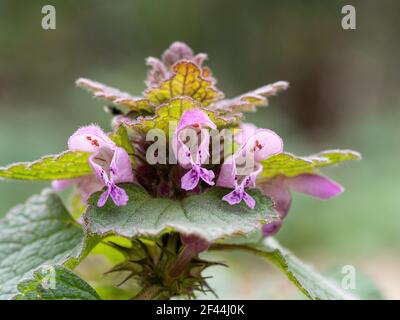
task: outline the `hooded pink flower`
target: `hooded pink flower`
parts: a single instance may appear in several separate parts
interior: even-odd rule
[[[57,180],[53,181],[52,185],[53,189],[57,191],[61,191],[71,186],[77,186],[79,193],[80,193],[81,201],[86,204],[89,198],[94,192],[101,191],[104,186],[102,182],[98,180],[94,174],[90,175],[73,179]]]
[[[173,148],[179,164],[186,169],[191,169],[181,178],[181,187],[185,190],[192,190],[197,186],[200,181],[200,179],[210,185],[214,185],[213,180],[215,176],[214,172],[201,167],[207,160],[209,156],[209,146],[210,138],[209,129],[216,129],[215,125],[204,112],[197,109],[189,109],[182,115],[176,129],[173,141]]]
[[[272,198],[275,204],[275,208],[280,216],[280,219],[267,224],[262,227],[262,234],[265,236],[272,236],[279,230],[282,224],[282,220],[287,214],[291,205],[292,198],[290,190],[292,190],[316,197],[322,199],[328,199],[343,192],[343,187],[339,184],[325,177],[315,174],[302,174],[292,177],[279,176],[269,180],[263,181],[260,186],[264,194]]]
[[[283,143],[280,137],[273,131],[266,129],[258,129],[254,126],[248,125],[244,125],[240,133],[235,138],[236,141],[240,141],[241,146],[238,152],[227,158],[222,166],[216,185],[235,189],[231,192],[222,198],[232,205],[239,203],[243,200],[251,208],[255,208],[255,201],[244,189],[250,187],[255,187],[255,182],[258,175],[262,170],[262,166],[260,161],[283,151]]]
[[[78,186],[85,186],[81,188],[86,194],[93,190],[98,189],[100,185],[108,187],[100,197],[97,204],[100,208],[105,205],[109,195],[117,206],[121,206],[126,205],[128,201],[128,197],[125,191],[115,184],[126,182],[133,182],[133,176],[131,164],[129,156],[125,149],[118,147],[97,125],[90,125],[79,129],[71,136],[68,142],[69,149],[78,151],[91,152],[92,154],[89,158],[89,163],[95,174],[97,185],[93,180],[92,176],[83,177],[78,179],[68,180],[71,182],[60,182],[58,181],[52,184],[59,188],[72,183],[78,183]]]
[[[286,216],[289,210],[291,204],[292,198],[290,190],[303,193],[312,196],[322,199],[328,199],[342,193],[344,189],[340,184],[326,177],[315,174],[302,174],[292,177],[279,176],[261,183],[260,186],[264,193],[272,198],[275,203],[275,207],[282,218]]]

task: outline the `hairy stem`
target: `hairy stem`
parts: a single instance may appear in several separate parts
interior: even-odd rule
[[[167,299],[160,293],[163,293],[164,289],[164,288],[158,285],[149,285],[142,288],[142,290],[132,299],[137,300],[152,300]]]

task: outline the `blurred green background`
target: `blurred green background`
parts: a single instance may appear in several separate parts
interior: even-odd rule
[[[347,187],[343,195],[327,202],[296,195],[292,209],[278,238],[283,244],[323,269],[335,264],[353,264],[373,276],[388,298],[400,298],[399,254],[400,208],[400,138],[399,122],[400,110],[399,69],[400,43],[398,39],[400,2],[395,0],[331,1],[230,1],[226,0],[110,1],[103,0],[43,1],[0,0],[0,166],[17,161],[34,160],[45,154],[56,153],[65,149],[67,137],[80,126],[95,122],[107,129],[110,120],[108,115],[102,112],[103,104],[74,86],[74,80],[82,75],[137,94],[143,90],[146,73],[144,58],[150,55],[159,56],[175,40],[185,41],[197,52],[208,52],[209,64],[218,80],[218,86],[230,97],[278,80],[288,80],[291,84],[290,90],[272,99],[269,107],[246,117],[260,126],[276,130],[285,140],[286,150],[302,155],[333,148],[350,148],[360,151],[364,158],[362,162],[349,164],[326,172]],[[215,271],[215,275],[223,273],[213,285],[221,287],[221,297],[264,298],[282,296],[270,295],[272,285],[280,289],[279,276],[257,260],[238,255],[225,257],[234,264],[230,270]],[[2,182],[0,186],[0,216],[5,214],[10,208],[47,185],[42,183]],[[55,5],[57,12],[57,30],[46,31],[41,28],[41,7],[46,4]],[[341,29],[341,6],[352,3],[357,13],[357,30]],[[245,295],[239,277],[247,281]],[[249,274],[250,267],[260,271]]]

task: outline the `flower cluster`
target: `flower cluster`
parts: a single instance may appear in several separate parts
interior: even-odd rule
[[[163,54],[162,59],[148,58],[147,63],[150,67],[146,83],[148,87],[140,98],[98,82],[81,78],[76,83],[94,93],[95,97],[106,99],[111,105],[106,108],[114,115],[112,122],[113,132],[107,135],[96,124],[81,128],[70,137],[68,144],[69,150],[90,152],[88,160],[94,173],[73,179],[53,181],[54,188],[60,190],[70,185],[76,185],[85,204],[91,194],[104,189],[96,205],[103,206],[110,197],[117,207],[126,205],[129,199],[121,183],[136,183],[156,197],[183,198],[191,194],[199,194],[210,188],[226,188],[226,194],[221,200],[233,206],[242,202],[253,210],[257,205],[256,200],[247,192],[252,188],[258,188],[274,202],[277,219],[263,226],[264,236],[272,235],[280,228],[282,220],[287,214],[291,203],[290,189],[323,199],[328,199],[342,192],[343,188],[337,183],[319,174],[316,168],[335,163],[329,156],[315,156],[308,158],[297,158],[285,152],[282,139],[273,131],[242,122],[244,112],[253,111],[258,107],[267,105],[269,97],[288,88],[288,83],[281,81],[265,86],[232,99],[223,99],[223,93],[215,87],[216,82],[209,68],[202,66],[207,57],[204,53],[195,55],[189,47],[177,41]],[[122,129],[126,132],[128,138],[124,145],[110,138]],[[305,170],[295,170],[287,164],[289,160],[296,163],[302,161],[308,164]]]

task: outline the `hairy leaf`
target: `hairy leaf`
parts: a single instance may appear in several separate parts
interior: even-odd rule
[[[258,250],[258,254],[266,258],[278,267],[298,288],[301,292],[305,294],[308,298],[316,300],[346,300],[357,299],[357,297],[350,294],[342,289],[333,281],[316,272],[311,266],[305,264],[290,252],[279,245],[277,241],[271,238],[268,238],[254,248]]]
[[[32,162],[15,163],[6,167],[0,167],[0,179],[31,180],[46,180],[69,179],[84,176],[92,173],[92,170],[88,162],[88,160],[90,153],[75,151],[67,151],[57,155],[46,156],[36,161]]]
[[[74,268],[98,241],[94,237],[87,238],[81,226],[75,223],[64,207],[60,198],[49,190],[45,190],[39,195],[33,196],[24,204],[16,206],[0,222],[0,299],[11,298],[16,292],[16,285],[25,278],[32,276],[32,271],[43,265],[62,264],[70,268]]]
[[[281,153],[262,161],[263,169],[262,173],[260,175],[261,178],[272,178],[279,175],[282,175],[290,177],[295,176],[300,174],[317,172],[318,168],[334,165],[345,161],[358,160],[361,158],[360,154],[351,150],[332,150],[328,151],[324,151],[315,155],[304,157],[299,157],[289,153]]]
[[[276,214],[271,210],[272,204],[269,198],[263,196],[259,190],[248,190],[255,199],[257,204],[255,209],[250,209],[243,203],[233,206],[220,199],[231,190],[220,188],[213,188],[200,195],[190,196],[180,200],[175,200],[164,198],[153,198],[141,187],[133,184],[122,185],[129,197],[129,205],[122,207],[117,207],[109,200],[104,207],[100,208],[96,205],[100,193],[96,193],[89,201],[89,207],[84,217],[85,222],[88,232],[99,236],[116,235],[131,238],[139,236],[155,236],[165,231],[174,230],[188,234],[196,234],[210,241],[237,234],[245,234],[258,228],[269,219],[275,218]]]
[[[24,280],[18,284],[17,288],[19,293],[13,298],[17,300],[60,300],[64,299],[73,300],[99,300],[100,298],[96,292],[90,285],[69,269],[59,265],[53,266],[46,266],[34,271],[32,277]]]
[[[126,150],[130,157],[132,164],[135,164],[134,153],[134,149],[132,143],[130,142],[128,134],[125,125],[120,125],[116,133],[112,134],[110,137],[117,146],[121,147]]]
[[[205,109],[196,101],[189,97],[181,98],[175,98],[157,107],[155,111],[156,115],[152,116],[139,118],[137,121],[132,124],[133,128],[142,132],[146,133],[150,130],[156,128],[164,131],[168,135],[170,126],[172,126],[173,131],[175,126],[184,112],[189,109],[197,108],[207,113],[211,120],[215,123],[218,128],[223,128],[236,125],[237,118],[225,119],[219,116],[218,113]]]
[[[342,284],[346,286],[345,290],[352,294],[359,296],[361,299],[370,300],[381,300],[385,298],[382,293],[372,278],[368,275],[364,273],[358,268],[356,270],[354,266],[338,266],[327,270],[329,271],[324,273],[327,277],[331,278],[337,282],[338,284]],[[353,279],[346,281],[350,278],[348,276],[352,277],[354,274],[354,283],[352,283]],[[354,273],[350,273],[353,271],[354,269]],[[351,286],[354,284],[354,287]]]
[[[268,101],[267,97],[276,95],[281,91],[286,90],[289,86],[288,82],[282,81],[278,81],[278,82],[261,87],[257,89],[241,95],[235,98],[231,99],[222,100],[215,103],[210,106],[211,109],[220,110],[226,112],[242,112],[255,111],[258,106],[268,106]]]
[[[149,88],[144,95],[154,104],[161,104],[175,97],[185,96],[190,97],[206,106],[212,102],[217,100],[223,97],[223,93],[215,88],[213,82],[203,77],[202,71],[195,63],[188,61],[178,61],[172,68],[172,74],[169,79],[163,81],[159,87]]]
[[[79,78],[76,82],[77,86],[84,88],[93,93],[96,98],[100,98],[111,102],[116,105],[118,105],[123,107],[130,111],[152,113],[153,107],[147,99],[140,97],[131,96],[129,93],[123,92],[117,89],[92,80],[83,78]]]
[[[358,297],[340,288],[336,282],[319,274],[314,268],[304,263],[289,251],[281,246],[274,238],[263,238],[258,231],[247,237],[236,237],[226,240],[220,244],[216,244],[210,249],[237,249],[251,252],[265,258],[273,264],[287,276],[290,281],[294,283],[303,294],[310,299],[317,300],[347,300],[358,299]]]

